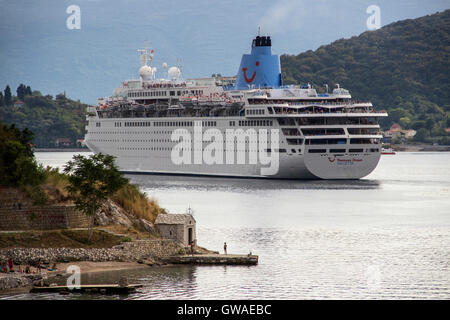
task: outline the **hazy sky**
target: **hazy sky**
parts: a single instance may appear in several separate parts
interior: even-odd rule
[[[249,51],[251,42],[260,25],[262,34],[271,34],[273,41],[273,52],[297,54],[310,49],[314,50],[337,39],[358,35],[367,30],[366,22],[370,15],[366,11],[371,4],[379,7],[382,26],[396,21],[430,14],[450,8],[450,0],[400,0],[392,1],[339,0],[224,0],[220,1],[206,0],[155,0],[151,1],[123,0],[35,0],[31,1],[15,0],[0,0],[0,89],[10,84],[14,92],[21,81],[45,93],[54,94],[65,90],[69,96],[93,104],[97,97],[109,95],[125,79],[136,78],[139,61],[136,50],[142,47],[146,38],[155,52],[154,64],[159,68],[164,61],[173,66],[178,58],[182,59],[184,77],[210,76],[213,72],[234,76],[239,65],[241,55]],[[69,30],[65,24],[69,14],[65,12],[69,5],[79,5],[81,12],[81,30]]]

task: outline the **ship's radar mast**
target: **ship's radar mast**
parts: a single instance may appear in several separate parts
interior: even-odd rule
[[[167,79],[165,78],[167,78],[167,64],[165,61],[162,65],[164,71],[163,74],[163,78]]]
[[[141,78],[141,81],[148,81],[154,79],[155,74],[156,72],[156,68],[152,68],[153,51],[152,49],[149,55],[149,43],[147,39],[146,42],[145,49],[141,49],[137,50],[140,54],[141,66],[139,70],[139,74]],[[149,60],[150,61],[150,65],[148,65]]]
[[[178,68],[180,72],[180,77],[182,73],[182,62],[180,58],[177,58],[176,60],[177,64],[177,68]]]
[[[137,51],[141,54],[140,59],[141,57],[141,65],[143,66],[148,65],[148,61],[150,60],[150,66],[153,56],[153,54],[148,55],[150,54],[148,53],[149,47],[149,43],[147,39],[145,42],[145,49],[138,49]]]

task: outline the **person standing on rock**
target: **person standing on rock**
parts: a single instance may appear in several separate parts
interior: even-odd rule
[[[191,241],[190,245],[191,247],[191,254],[193,255],[195,252],[195,248],[194,241]]]
[[[13,259],[10,258],[8,261],[9,270],[10,272],[14,272],[14,264]]]
[[[2,272],[7,273],[8,271],[8,263],[6,260],[3,264],[2,262],[3,268]]]
[[[224,244],[224,254],[227,254],[227,245],[225,241]]]

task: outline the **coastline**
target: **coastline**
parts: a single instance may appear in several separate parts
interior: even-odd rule
[[[445,146],[437,145],[439,146],[429,145],[391,145],[391,147],[394,151],[399,152],[449,152],[450,150],[450,146]]]
[[[21,287],[28,287],[43,280],[47,284],[53,276],[63,277],[69,265],[76,265],[80,267],[82,272],[99,272],[120,270],[163,265],[168,264],[163,260],[170,256],[177,254],[182,247],[176,241],[165,239],[152,239],[150,240],[137,240],[120,244],[110,248],[18,248],[0,249],[0,261],[7,261],[11,258],[15,264],[14,270],[19,271],[19,268],[25,270],[25,266],[31,266],[31,274],[17,272],[9,273],[0,273],[0,292],[2,293],[10,289]],[[52,266],[56,262],[56,271],[50,271],[44,268]],[[43,268],[39,273],[36,266],[40,264]]]
[[[87,148],[34,148],[33,151],[36,152],[91,152],[91,150]]]
[[[72,265],[79,266],[82,273],[95,273],[116,271],[141,269],[146,268],[151,268],[151,266],[147,264],[130,261],[100,261],[96,262],[90,261],[75,261],[73,262],[56,263],[56,270],[52,271],[44,270],[40,273],[32,274],[28,274],[16,272],[12,273],[0,273],[0,295],[8,295],[12,293],[28,293],[31,288],[37,283],[42,281],[48,285],[65,277],[70,275],[67,272],[67,268]],[[17,269],[27,267],[24,265],[16,265]]]
[[[77,262],[59,263],[56,265],[57,271],[49,271],[51,272],[60,273],[64,274],[69,266],[74,265],[79,266],[82,273],[87,273],[106,272],[110,271],[131,270],[136,269],[147,268],[151,267],[148,264],[131,261],[100,261],[96,262],[92,261],[75,261]]]

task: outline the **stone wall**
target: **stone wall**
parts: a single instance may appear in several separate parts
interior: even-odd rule
[[[44,230],[88,227],[89,223],[88,217],[74,208],[74,206],[56,206],[34,207],[24,207],[18,205],[14,208],[0,208],[0,231],[17,230]]]
[[[188,236],[189,232],[188,233],[189,228],[192,228],[192,239],[196,244],[196,229],[195,224],[190,224],[186,225],[180,224],[157,224],[156,227],[161,237],[167,239],[172,239],[185,246],[189,246]]]
[[[60,205],[37,207],[32,205],[31,201],[26,193],[17,188],[5,187],[0,186],[0,231],[29,230],[44,230],[88,227],[89,223],[88,218],[82,213],[78,211],[72,205]]]
[[[44,262],[64,262],[87,261],[137,261],[142,260],[159,261],[173,255],[177,255],[182,247],[173,240],[161,239],[156,239],[152,240],[138,240],[131,242],[126,242],[120,245],[115,246],[111,248],[94,248],[90,249],[78,248],[24,248],[0,249],[0,261],[5,261],[11,258],[17,264],[33,264],[39,261]]]
[[[183,225],[167,224],[157,224],[156,227],[161,237],[165,239],[172,239],[180,243],[183,243]]]
[[[25,193],[20,190],[16,188],[6,187],[0,186],[0,209],[16,209],[19,205],[23,207],[32,205],[29,197]]]

